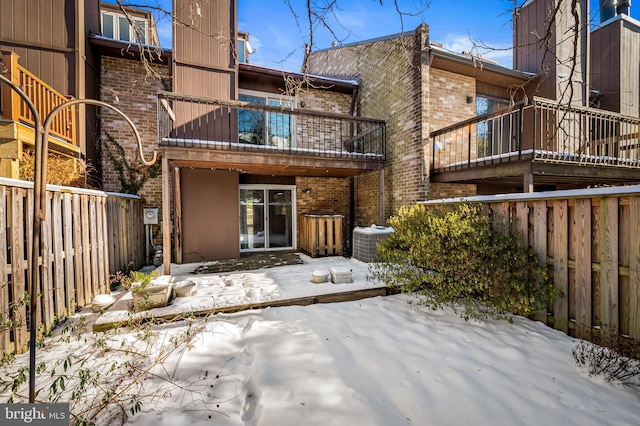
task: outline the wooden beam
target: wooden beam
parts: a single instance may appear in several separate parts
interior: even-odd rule
[[[183,250],[182,243],[182,202],[181,193],[180,168],[175,166],[174,171],[174,186],[173,190],[174,194],[174,240],[176,263],[181,264],[183,255],[182,250]]]
[[[526,173],[524,174],[523,183],[523,192],[527,193],[531,193],[534,192],[534,181],[533,174],[531,173]]]
[[[162,157],[162,219],[163,239],[163,271],[164,275],[171,275],[171,235],[170,212],[170,168],[168,156],[164,155]]]
[[[168,157],[175,166],[185,167],[229,169],[235,169],[258,174],[295,175],[300,175],[320,177],[347,177],[374,170],[378,170],[383,167],[383,162],[369,159],[345,158],[330,158],[300,155],[291,155],[274,152],[243,152],[206,149],[192,149],[169,147],[163,147],[163,155]]]
[[[630,205],[629,232],[630,244],[629,257],[631,264],[629,265],[630,275],[629,281],[630,295],[630,337],[636,340],[640,340],[640,196],[635,196],[630,198]]]
[[[619,180],[637,181],[640,180],[640,168],[617,167],[600,164],[568,163],[550,163],[532,162],[532,171],[534,175],[541,175],[563,177],[574,177],[589,178],[595,182],[600,183],[604,180],[612,179]]]
[[[464,169],[438,172],[432,174],[431,181],[438,183],[451,183],[485,179],[509,177],[518,177],[519,182],[522,182],[522,177],[526,173],[531,173],[531,163],[527,161],[519,161],[500,164],[474,167]]]
[[[221,313],[231,313],[249,310],[264,309],[270,307],[299,306],[306,306],[314,304],[339,303],[349,301],[361,300],[367,298],[392,295],[400,293],[400,289],[387,287],[376,287],[378,288],[356,290],[331,294],[308,296],[290,299],[276,300],[242,305],[224,306],[188,312],[190,316],[206,316]],[[185,313],[171,313],[157,316],[144,311],[135,319],[142,322],[157,321],[171,321],[183,319]],[[114,321],[110,322],[97,320],[93,326],[93,331],[98,332],[129,325],[131,322],[131,318],[123,321]]]
[[[6,84],[2,83],[2,95],[3,113],[2,118],[12,121],[18,121],[19,113],[19,106],[20,98],[17,93]],[[18,63],[19,55],[12,51],[2,51],[2,61],[3,67],[7,69],[8,73],[9,74],[4,76],[19,87],[20,87],[18,72]]]

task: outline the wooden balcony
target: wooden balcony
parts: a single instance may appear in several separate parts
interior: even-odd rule
[[[0,84],[0,153],[4,164],[0,165],[0,176],[6,176],[16,174],[6,169],[16,169],[16,165],[10,163],[17,163],[24,149],[33,149],[35,135],[34,126],[34,118],[26,103],[16,92],[4,84]],[[19,56],[13,52],[2,51],[2,61],[0,68],[3,75],[20,87],[34,104],[42,121],[44,121],[48,114],[57,106],[73,98],[61,94],[17,63]],[[77,125],[76,110],[70,108],[62,111],[53,119],[50,129],[49,147],[52,151],[72,157],[78,157],[80,153],[76,133]]]
[[[358,117],[221,99],[207,99],[164,92],[158,95],[158,116],[159,144],[164,153],[169,153],[172,161],[189,166],[239,170],[252,173],[276,175],[336,176],[351,176],[367,171],[381,169],[385,158],[385,121]]]
[[[432,149],[432,182],[441,182],[516,186],[532,191],[534,185],[546,189],[553,187],[579,187],[640,181],[640,118],[629,117],[599,109],[563,106],[553,101],[535,97],[528,105],[520,105],[510,110],[476,117],[431,133]]]

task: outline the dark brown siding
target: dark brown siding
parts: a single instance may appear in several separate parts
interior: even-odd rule
[[[197,169],[181,168],[181,176],[183,247],[183,263],[207,260],[239,258],[239,177],[237,172],[217,171],[212,171],[208,169]]]
[[[235,99],[237,90],[237,74],[235,56],[236,14],[235,2],[228,0],[210,0],[206,2],[201,2],[197,9],[195,3],[187,0],[176,0],[176,14],[179,21],[194,24],[190,26],[177,25],[175,29],[173,51],[173,90],[178,93],[216,98]]]
[[[0,49],[14,50],[20,57],[19,63],[42,80],[64,95],[69,95],[79,98],[97,98],[98,62],[93,54],[87,46],[87,36],[90,31],[100,33],[99,0],[0,0]],[[82,152],[87,154],[94,164],[96,128],[95,113],[81,111],[78,121],[79,127],[79,142]]]
[[[511,88],[507,88],[494,85],[478,81],[476,81],[476,95],[482,95],[489,96],[501,99],[509,100],[511,95]],[[521,98],[521,94],[519,91],[515,95]],[[516,101],[520,100],[519,98],[514,100]]]
[[[619,22],[614,22],[609,25],[600,28],[591,33],[591,82],[592,89],[602,92],[601,108],[611,111],[620,112],[620,27]]]
[[[640,26],[628,20],[624,20],[621,29],[621,49],[623,53],[621,60],[621,72],[620,76],[621,86],[621,106],[620,113],[636,117],[640,116]]]
[[[553,6],[553,0],[537,0],[520,9],[514,21],[514,68],[518,70],[535,73],[541,76],[541,80],[534,95],[555,99],[556,89],[555,85],[556,77],[556,70],[553,64],[553,55],[548,53],[545,58],[546,46],[539,43],[539,38],[546,34],[548,25],[546,21],[550,10]],[[555,46],[556,42],[555,33],[553,31],[550,42],[550,46]],[[543,59],[545,65],[549,70],[545,73],[542,69]]]
[[[1,0],[0,5],[0,47],[13,50],[20,55],[20,64],[62,93],[78,96],[76,84],[77,76],[76,64],[81,62],[84,51],[80,49],[86,42],[86,34],[90,30],[99,32],[99,2],[95,0],[84,0],[84,11],[77,9],[75,0],[25,0],[19,1]],[[78,23],[76,16],[80,11],[83,15]]]
[[[261,79],[257,78],[253,75],[248,76],[240,73],[239,80],[239,88],[249,90],[271,93],[281,94],[285,91],[284,77],[277,82],[270,79]]]

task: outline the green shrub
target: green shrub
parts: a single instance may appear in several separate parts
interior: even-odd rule
[[[136,293],[142,289],[148,286],[152,280],[158,276],[157,271],[152,271],[148,273],[143,272],[139,271],[131,271],[130,276],[131,283],[130,284],[133,293]]]
[[[370,273],[373,278],[419,296],[420,303],[437,310],[447,304],[462,308],[461,316],[466,319],[473,318],[499,317],[506,313],[529,315],[539,309],[544,309],[555,296],[555,290],[544,265],[540,265],[534,250],[519,247],[519,237],[493,229],[490,216],[482,214],[480,204],[457,204],[446,206],[428,208],[423,205],[416,205],[410,208],[401,208],[397,216],[391,218],[389,223],[396,231],[377,245],[377,255],[380,262],[372,265]]]

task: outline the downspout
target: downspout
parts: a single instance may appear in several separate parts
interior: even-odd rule
[[[350,177],[349,180],[350,200],[349,217],[349,227],[347,237],[349,243],[347,248],[351,256],[352,253],[352,248],[351,233],[354,228],[355,230],[355,205],[356,201],[355,196],[355,177]],[[349,111],[349,115],[355,116],[356,103],[357,97],[359,93],[359,85],[353,89],[352,95],[352,99]]]
[[[349,112],[349,115],[355,116],[356,115],[356,111],[355,111],[357,103],[356,103],[359,92],[359,81],[357,86],[353,89],[352,95],[352,99]]]

